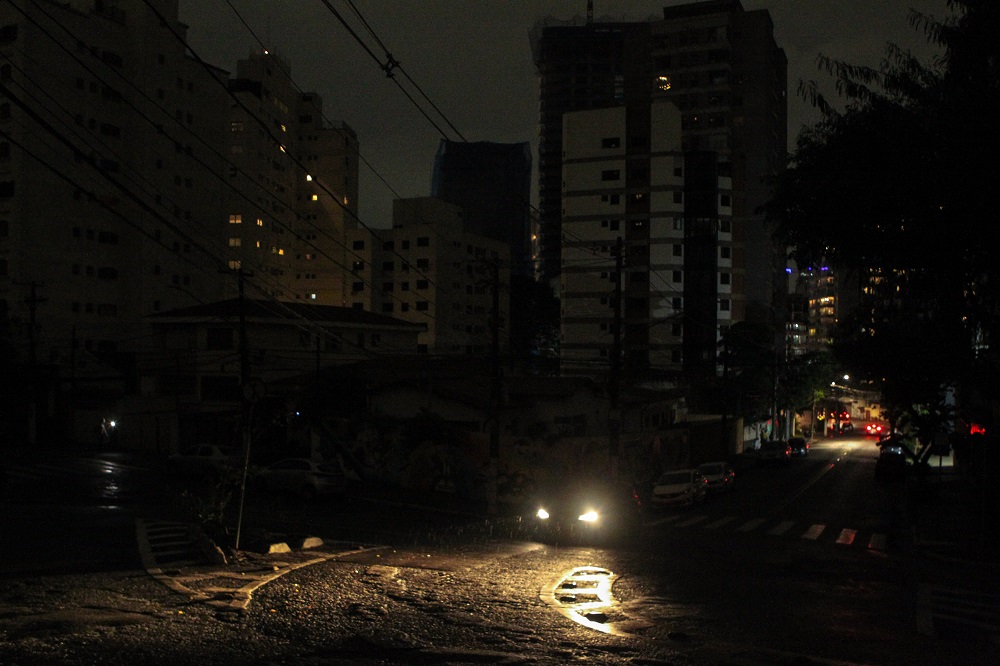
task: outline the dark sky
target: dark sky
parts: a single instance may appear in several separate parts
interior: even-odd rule
[[[362,157],[370,166],[361,167],[360,219],[373,229],[391,226],[391,199],[429,195],[433,160],[441,135],[379,68],[321,0],[180,0],[180,19],[189,25],[189,45],[206,61],[234,73],[236,61],[261,48],[256,37],[290,62],[293,81],[303,90],[321,94],[325,117],[336,123],[344,122],[358,133]],[[566,20],[586,13],[586,0],[354,0],[354,6],[408,74],[467,141],[531,142],[534,156],[537,132],[537,85],[528,34],[539,19],[548,16]],[[908,22],[910,8],[940,18],[948,16],[947,0],[742,0],[746,10],[769,9],[775,26],[775,39],[788,55],[789,143],[791,147],[800,127],[817,119],[815,111],[794,93],[801,79],[830,82],[815,64],[818,53],[859,65],[878,65],[890,41],[929,59],[936,53]],[[662,15],[662,7],[684,3],[679,0],[594,0],[594,19],[641,20]],[[384,55],[345,0],[328,0],[384,61]],[[449,138],[460,139],[429,107],[424,107]]]

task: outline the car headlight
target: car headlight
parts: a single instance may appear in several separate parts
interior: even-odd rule
[[[542,520],[547,520],[551,515],[543,508],[539,508],[536,513],[536,517]]]
[[[579,516],[578,520],[585,522],[593,523],[597,521],[599,517],[596,511],[591,510]]]

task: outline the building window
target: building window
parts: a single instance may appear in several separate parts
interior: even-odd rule
[[[357,281],[352,283],[352,293],[361,293],[364,289],[364,282],[360,281]]]
[[[394,283],[392,282],[384,282],[383,284],[382,291],[386,293],[389,293],[393,291],[394,287]]]
[[[417,247],[429,247],[429,237],[418,237],[416,243]]]
[[[429,310],[429,303],[426,301],[417,301],[415,305],[417,311],[425,311]]]
[[[616,181],[621,179],[621,174],[620,170],[616,169],[610,170],[602,170],[601,177],[602,181]]]
[[[672,244],[672,252],[673,256],[683,256],[683,245],[679,244]]]
[[[676,283],[681,283],[682,281],[683,272],[680,270],[673,270],[672,273],[672,281]]]
[[[231,122],[231,132],[244,132],[244,122]]]
[[[673,202],[678,204],[683,203],[683,192],[678,190],[673,192]]]
[[[238,214],[229,215],[229,224],[242,224],[242,215]]]
[[[392,313],[393,311],[393,303],[389,302],[382,304],[382,312],[387,313]]]
[[[429,269],[430,264],[429,263],[429,259],[423,258],[421,259],[417,259],[417,265],[416,263],[418,269]]]
[[[730,309],[730,300],[728,299],[720,299],[720,311],[729,311]]]
[[[722,233],[732,233],[732,224],[731,220],[725,219],[720,221],[719,231]]]
[[[230,260],[228,263],[228,267],[233,270],[239,270],[241,267],[241,261],[237,260]]]
[[[680,310],[682,307],[682,297],[673,297],[672,300],[672,306],[674,310]]]
[[[234,348],[234,329],[230,328],[211,328],[207,330],[206,347],[207,350],[230,350]]]
[[[731,195],[724,194],[720,196],[720,205],[723,207],[731,207]]]
[[[731,248],[727,246],[720,246],[720,258],[727,259],[731,258]]]
[[[727,272],[723,272],[725,273],[721,273],[719,277],[721,285],[731,285],[731,274]]]
[[[620,147],[620,137],[608,137],[602,139],[601,144],[603,149],[612,149]]]
[[[394,241],[390,240],[383,242],[383,250],[388,251],[393,251],[394,249]]]
[[[230,237],[228,240],[229,247],[241,247],[241,237]]]
[[[355,240],[352,244],[352,250],[365,250],[365,244],[364,240]]]

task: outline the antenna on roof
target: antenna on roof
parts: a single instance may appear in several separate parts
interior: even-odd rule
[[[587,0],[587,15],[586,20],[587,24],[591,24],[593,21],[593,0]]]

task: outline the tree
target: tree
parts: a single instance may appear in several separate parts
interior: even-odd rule
[[[988,193],[996,188],[1000,139],[996,121],[1000,114],[1000,5],[992,0],[948,0],[953,16],[940,21],[913,11],[910,23],[944,51],[938,61],[928,66],[892,44],[879,68],[860,67],[820,57],[819,65],[835,78],[837,91],[847,104],[839,111],[810,82],[799,90],[823,112],[821,120],[800,135],[788,168],[780,177],[764,212],[801,266],[825,262],[859,282],[862,307],[840,327],[837,355],[860,376],[880,382],[886,403],[899,414],[921,411],[938,400],[942,386],[969,386],[969,392],[994,400],[993,391],[969,385],[974,379],[996,386],[996,358],[990,342],[997,331],[1000,274],[988,239],[994,237],[994,203]]]

